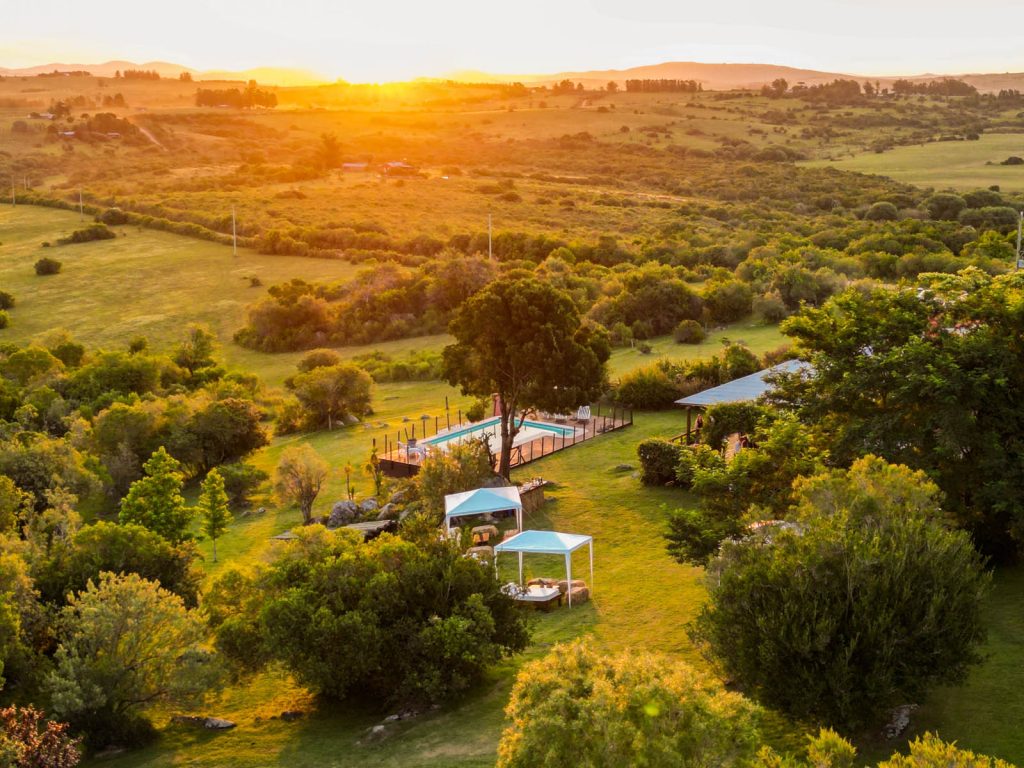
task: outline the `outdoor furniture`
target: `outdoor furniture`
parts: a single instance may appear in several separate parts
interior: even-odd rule
[[[593,584],[593,540],[591,536],[548,531],[527,530],[494,546],[495,568],[497,573],[497,555],[503,552],[514,552],[518,553],[519,583],[523,583],[523,555],[527,553],[564,555],[567,582],[572,582],[572,567],[571,556],[574,551],[586,545],[589,549],[590,561],[590,583]],[[572,607],[572,590],[568,594],[568,606]]]
[[[584,405],[579,408],[576,415],[576,420],[580,422],[589,422],[591,418],[591,409],[589,405]]]
[[[514,596],[514,599],[521,602],[532,604],[539,608],[548,608],[552,607],[554,603],[561,605],[562,597],[560,590],[556,587],[534,585]]]
[[[569,597],[570,603],[573,602],[581,603],[589,601],[589,589],[585,586],[580,586],[578,587],[573,587],[569,592]]]
[[[499,531],[496,525],[489,524],[474,527],[471,529],[472,539],[474,544],[487,544],[492,538],[496,539],[499,535]]]
[[[564,595],[569,591],[581,588],[586,589],[586,582],[582,580],[572,580],[571,584],[565,580],[558,581],[557,586]]]

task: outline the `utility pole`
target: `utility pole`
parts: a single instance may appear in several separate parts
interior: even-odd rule
[[[81,188],[79,191],[79,199],[80,217],[80,221],[84,219],[84,211],[83,196]]]
[[[1019,212],[1017,240],[1016,245],[1016,266],[1015,268],[1018,272],[1024,265],[1024,255],[1021,251],[1022,239],[1022,228],[1024,228],[1024,211]]]
[[[236,207],[232,206],[232,227],[233,249],[233,256],[237,258],[237,240],[236,219],[235,208]]]
[[[16,207],[16,187],[15,182],[12,176],[11,183],[11,203],[12,207]]]
[[[490,213],[488,215],[488,254],[489,260],[493,260],[492,239],[492,217]]]

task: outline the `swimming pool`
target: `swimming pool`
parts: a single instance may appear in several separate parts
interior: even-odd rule
[[[422,441],[425,444],[445,450],[448,445],[457,444],[473,438],[487,437],[492,451],[497,454],[501,450],[500,417],[493,418],[459,427],[453,429]],[[576,431],[575,427],[558,425],[537,421],[525,420],[513,443],[513,448],[544,437],[559,437],[571,440]]]

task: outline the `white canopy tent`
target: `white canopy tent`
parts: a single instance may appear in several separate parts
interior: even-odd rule
[[[519,583],[523,585],[523,554],[542,554],[563,555],[565,560],[566,578],[569,585],[567,590],[569,608],[572,604],[571,592],[572,572],[571,554],[585,545],[589,545],[590,565],[590,589],[593,590],[593,540],[591,536],[550,531],[526,530],[494,547],[496,570],[498,555],[502,552],[518,552],[518,561]]]
[[[505,487],[482,488],[445,496],[445,529],[450,531],[452,521],[459,517],[512,510],[516,511],[517,528],[522,530],[522,511],[523,507],[518,487],[513,486]]]

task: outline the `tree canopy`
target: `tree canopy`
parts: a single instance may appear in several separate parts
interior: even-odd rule
[[[533,279],[494,282],[465,302],[452,319],[450,331],[457,341],[444,349],[444,374],[447,382],[461,387],[464,393],[483,397],[496,393],[500,410],[502,447],[498,470],[503,477],[509,477],[512,443],[520,428],[526,411],[532,408],[554,412],[566,412],[589,402],[600,394],[606,379],[604,365],[611,352],[603,333],[581,323],[576,307],[567,295],[548,285]]]

